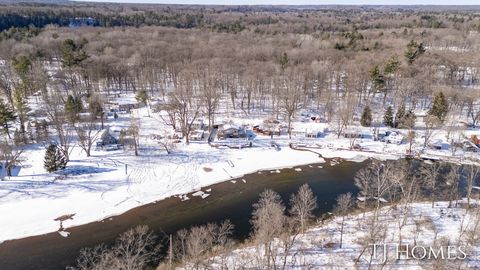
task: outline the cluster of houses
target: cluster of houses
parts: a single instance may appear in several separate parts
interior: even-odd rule
[[[230,141],[252,140],[257,136],[268,136],[272,138],[275,136],[285,136],[289,133],[287,124],[273,118],[268,118],[255,125],[238,125],[231,122],[218,123],[209,128],[207,121],[201,119],[197,119],[193,122],[189,136],[189,141],[206,141],[210,142],[219,141],[225,142]],[[326,137],[329,133],[328,125],[324,118],[316,114],[308,113],[300,113],[300,122],[296,122],[290,131],[291,140],[304,140],[322,138]],[[406,140],[406,134],[403,134],[399,131],[394,131],[386,129],[374,129],[359,127],[348,127],[341,134],[342,138],[381,141],[390,144],[403,144]],[[138,108],[142,105],[130,98],[121,100],[117,99],[115,102],[106,104],[107,109],[106,118],[114,120],[118,118],[118,113],[130,113],[132,109]],[[97,147],[106,150],[116,150],[121,148],[118,131],[112,130],[106,130],[97,142]],[[462,149],[476,151],[480,150],[480,133],[477,138],[476,136],[465,136],[465,140],[462,144]],[[448,143],[440,142],[436,141],[427,145],[432,148],[441,150],[448,149]],[[176,142],[182,141],[184,135],[180,132],[176,131],[168,136]],[[423,118],[420,112],[417,116],[417,120]]]

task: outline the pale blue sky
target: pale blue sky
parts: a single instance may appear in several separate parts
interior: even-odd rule
[[[343,5],[480,5],[480,0],[289,0],[215,0],[85,0],[92,2],[106,2],[129,3],[152,3],[175,4],[207,4],[230,5],[336,5],[334,4]]]

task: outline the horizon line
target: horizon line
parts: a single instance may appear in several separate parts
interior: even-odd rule
[[[166,5],[189,6],[248,6],[269,7],[267,6],[299,7],[303,6],[308,7],[317,7],[340,6],[361,7],[365,6],[374,7],[480,7],[480,4],[387,4],[351,4],[339,3],[335,4],[331,3],[325,4],[272,4],[251,4],[247,3],[243,4],[217,3],[167,3],[159,1],[158,2],[154,0],[156,2],[145,0],[136,1],[134,0],[129,0],[125,1],[119,0],[67,0],[67,2],[95,3],[126,4],[154,5]]]

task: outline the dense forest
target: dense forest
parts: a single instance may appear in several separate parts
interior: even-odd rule
[[[13,2],[0,4],[0,95],[1,159],[7,171],[19,164],[22,151],[30,145],[46,145],[45,168],[49,174],[66,168],[72,148],[79,146],[88,158],[110,113],[117,117],[111,105],[127,95],[135,98],[137,108],[147,108],[148,117],[157,112],[162,123],[185,140],[184,147],[188,147],[194,123],[199,118],[208,119],[207,131],[211,131],[218,116],[243,118],[261,116],[286,123],[290,140],[292,123],[301,111],[311,111],[339,138],[349,126],[397,128],[407,132],[411,152],[417,131],[425,150],[435,129],[445,131],[453,157],[466,138],[452,136],[462,120],[466,126],[475,127],[480,119],[478,82],[480,78],[480,15],[476,7],[362,7],[306,6],[302,7],[145,5],[72,3]],[[412,184],[410,172],[418,168],[405,167],[401,176],[398,164],[373,162],[357,175],[357,184],[363,197],[377,201],[361,210],[375,210],[374,222],[380,207],[380,198],[387,197],[392,202],[412,203],[418,199],[431,199],[432,205],[439,199],[448,200],[450,206],[459,200],[459,178],[474,174],[466,191],[472,192],[478,172],[476,168],[443,163],[421,169],[426,183]],[[197,270],[211,257],[231,248],[231,223],[196,227],[180,232],[175,241],[192,245],[171,250],[168,258]],[[276,194],[266,191],[254,208],[252,241],[271,245],[276,237],[287,237],[298,232],[298,213],[291,209],[289,214]],[[97,255],[109,263],[125,256],[115,250],[130,245],[129,239],[143,239],[150,249],[155,241],[146,227],[139,227],[122,235],[118,245],[109,250],[103,246],[83,251],[79,259],[79,269],[109,269],[89,265]],[[121,145],[130,146],[138,156],[142,126],[140,117],[130,114],[132,122],[119,133]],[[179,139],[165,136],[155,146],[170,154]],[[156,247],[145,252],[148,256],[132,269],[141,269],[152,260]],[[309,202],[308,221],[312,221],[313,199],[307,186],[302,189]],[[427,112],[421,127],[415,126],[416,112]],[[341,215],[354,208],[351,197],[344,198],[345,208]],[[269,254],[263,268],[270,269],[274,255]],[[278,221],[269,223],[267,210],[271,211]],[[151,124],[152,133],[167,132]],[[301,195],[294,195],[291,201],[300,204]],[[468,241],[477,242],[475,229]],[[217,239],[203,248],[200,242],[212,241],[213,236]],[[350,151],[356,146],[351,139]]]

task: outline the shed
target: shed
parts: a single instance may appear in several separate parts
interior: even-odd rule
[[[219,139],[234,138],[246,138],[246,132],[244,128],[235,126],[224,125],[222,129],[218,131],[217,136]]]
[[[106,129],[102,134],[97,142],[97,147],[100,147],[112,145],[117,145],[118,143],[118,139],[114,136],[111,134],[109,129]]]

